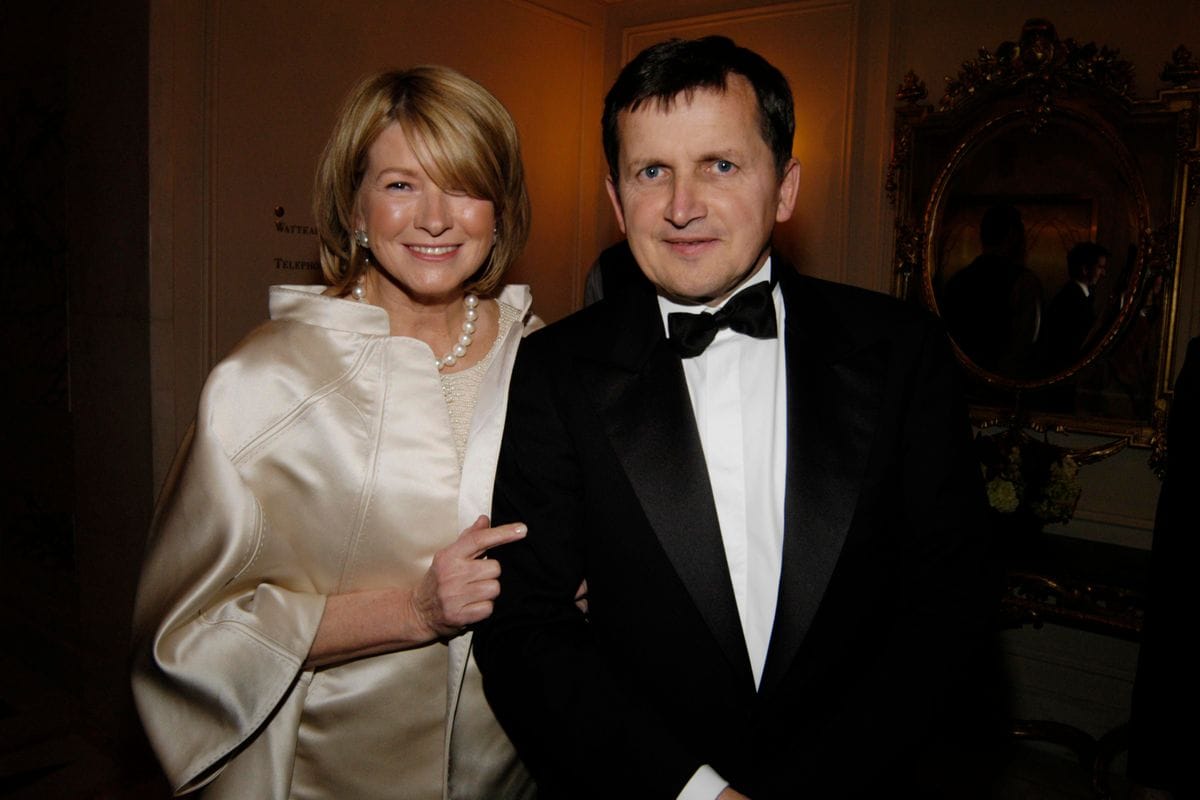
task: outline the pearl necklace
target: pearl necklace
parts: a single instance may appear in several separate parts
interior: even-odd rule
[[[457,341],[448,353],[435,361],[435,366],[440,371],[447,367],[453,367],[460,358],[464,357],[473,340],[473,335],[476,331],[478,315],[477,307],[480,299],[475,295],[468,292],[464,297],[465,313],[460,335]],[[366,290],[364,282],[361,277],[355,284],[351,292],[352,296],[359,302],[366,303]]]
[[[468,293],[464,296],[465,314],[461,333],[452,350],[434,363],[439,371],[446,367],[451,367],[461,358],[465,355],[473,340],[473,335],[476,330],[476,321],[478,317],[477,305],[479,301],[476,295]]]

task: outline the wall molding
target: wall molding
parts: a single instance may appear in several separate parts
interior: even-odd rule
[[[197,397],[213,361],[214,346],[212,258],[213,236],[211,215],[213,144],[211,122],[214,102],[212,33],[216,0],[182,0],[174,3],[150,4],[150,109],[149,113],[150,149],[149,248],[152,466],[155,491],[161,487],[183,434],[194,416]]]

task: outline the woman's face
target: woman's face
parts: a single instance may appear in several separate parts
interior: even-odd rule
[[[420,164],[409,141],[399,125],[392,122],[368,149],[366,169],[357,196],[356,227],[367,231],[373,264],[392,280],[374,282],[381,292],[400,291],[410,300],[427,305],[451,301],[461,296],[463,284],[482,266],[494,243],[495,217],[493,203],[439,187]]]

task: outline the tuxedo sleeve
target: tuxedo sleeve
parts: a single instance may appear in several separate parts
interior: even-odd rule
[[[615,680],[596,644],[589,622],[573,601],[581,583],[587,576],[586,546],[585,457],[573,428],[580,401],[568,372],[541,335],[524,342],[513,373],[507,420],[499,457],[493,507],[493,524],[523,521],[530,531],[525,539],[488,552],[502,565],[501,588],[492,617],[477,627],[473,644],[489,702],[538,784],[542,798],[583,798],[627,795],[675,798],[702,762],[680,745],[663,720],[643,704],[632,703]],[[656,624],[648,611],[646,624]]]

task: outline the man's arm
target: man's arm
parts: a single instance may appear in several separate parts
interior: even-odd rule
[[[499,461],[493,507],[494,521],[525,521],[530,532],[524,540],[490,551],[501,564],[501,590],[492,617],[476,629],[475,650],[488,700],[546,797],[598,797],[632,793],[647,796],[674,797],[701,764],[679,744],[668,725],[643,703],[632,703],[605,664],[615,654],[598,650],[591,626],[574,601],[586,573],[586,453],[578,451],[579,439],[570,429],[587,410],[573,385],[541,335],[523,343],[513,374],[507,420]],[[652,624],[653,609],[647,609],[647,624]]]
[[[972,733],[964,728],[949,729],[952,721],[979,727],[985,723],[978,713],[991,688],[982,681],[989,644],[994,635],[1002,575],[991,553],[991,528],[958,372],[943,333],[934,323],[921,323],[905,337],[907,361],[896,366],[901,378],[892,382],[899,395],[891,400],[901,409],[892,446],[896,458],[884,480],[881,512],[894,518],[884,524],[891,554],[890,598],[885,598],[891,623],[882,629],[876,657],[861,678],[837,729],[829,734],[833,753],[876,752],[882,757],[901,755],[904,763],[937,738],[939,731],[964,742]]]

